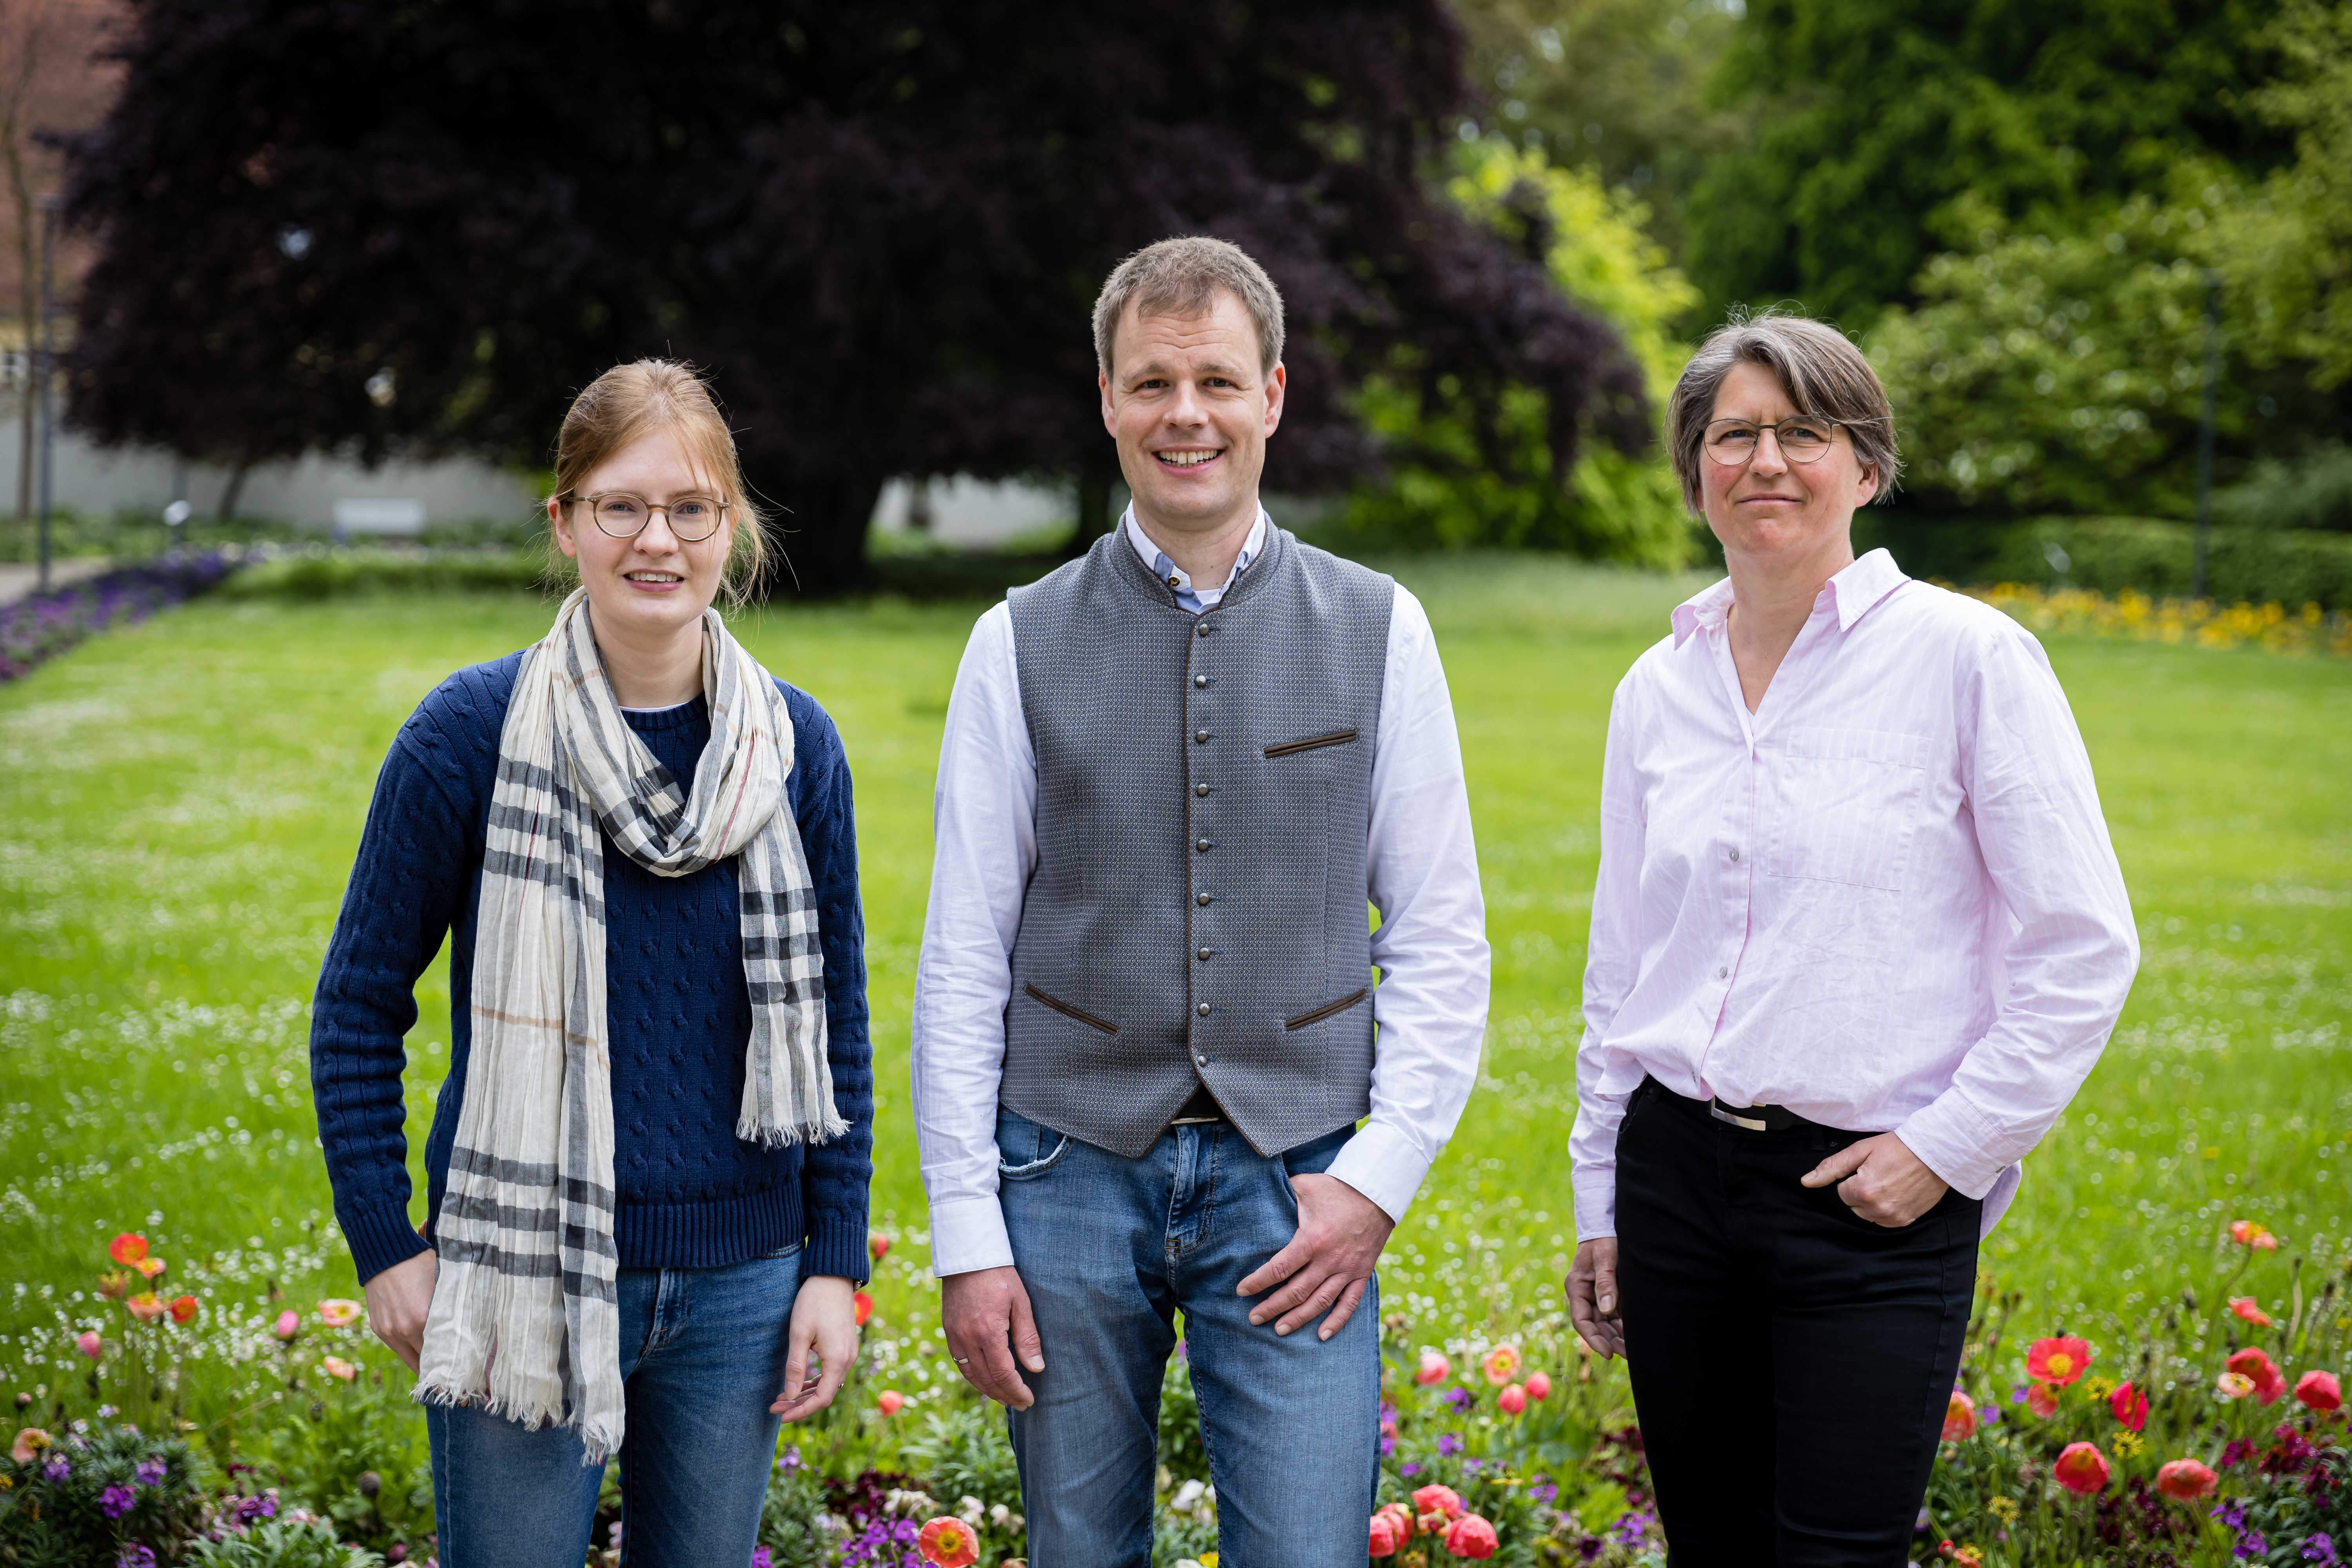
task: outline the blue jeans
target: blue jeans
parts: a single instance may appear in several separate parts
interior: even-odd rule
[[[1221,1568],[1358,1568],[1376,1481],[1380,1374],[1377,1288],[1370,1289],[1349,1324],[1326,1342],[1310,1324],[1285,1337],[1247,1321],[1252,1300],[1236,1295],[1238,1282],[1292,1239],[1298,1217],[1290,1175],[1324,1172],[1354,1129],[1346,1127],[1273,1159],[1259,1155],[1227,1124],[1173,1126],[1141,1159],[1127,1159],[1000,1110],[1001,1207],[1042,1338],[1045,1371],[1024,1375],[1036,1397],[1031,1410],[1010,1413],[1033,1568],[1149,1568],[1160,1392],[1180,1310],[1218,1508]]]
[[[800,1281],[801,1250],[795,1248],[716,1269],[622,1269],[616,1277],[626,1415],[619,1477],[624,1510],[623,1559],[633,1568],[735,1567],[751,1560],[780,1425],[767,1408],[783,1389],[790,1316]],[[532,1429],[475,1407],[427,1406],[440,1563],[450,1568],[579,1568],[589,1547],[602,1470],[583,1464],[584,1447],[566,1427]]]

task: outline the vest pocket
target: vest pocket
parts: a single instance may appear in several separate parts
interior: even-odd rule
[[[1347,1011],[1364,1000],[1369,990],[1360,988],[1351,994],[1286,1022],[1285,1028],[1286,1032],[1298,1030]]]
[[[1324,735],[1297,740],[1264,748],[1264,756],[1270,760],[1323,748],[1351,743],[1357,739],[1358,732],[1354,728]]]
[[[1024,983],[1024,991],[1029,996],[1048,1007],[1109,1035],[1115,1036],[1118,1033],[1116,1026],[1062,1001],[1045,993],[1033,983]]]

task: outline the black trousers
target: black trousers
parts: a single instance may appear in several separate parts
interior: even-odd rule
[[[1706,1106],[1646,1079],[1632,1099],[1618,1140],[1617,1190],[1620,1303],[1635,1406],[1673,1567],[1888,1568],[1906,1560],[1954,1382],[1971,1304],[1981,1204],[1953,1191],[1909,1226],[1883,1228],[1852,1213],[1832,1186],[1807,1190],[1799,1179],[1832,1152],[1868,1135],[1806,1126],[1780,1132],[1746,1131],[1714,1120]]]

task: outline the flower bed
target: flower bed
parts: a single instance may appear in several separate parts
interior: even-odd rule
[[[430,1474],[406,1376],[366,1334],[359,1304],[332,1297],[299,1307],[253,1285],[234,1255],[191,1265],[183,1282],[138,1233],[116,1236],[83,1311],[58,1310],[53,1339],[26,1362],[53,1378],[15,1394],[19,1426],[0,1474],[0,1562],[86,1563],[117,1568],[189,1563],[305,1568],[433,1560]],[[2025,1326],[2019,1297],[1988,1286],[1970,1327],[1912,1560],[2038,1568],[2087,1562],[2331,1568],[2352,1538],[2352,1468],[2341,1398],[2348,1336],[2340,1271],[2305,1291],[2300,1266],[2261,1225],[2239,1221],[2221,1243],[2222,1286],[2206,1304],[2186,1298],[2153,1315],[2126,1345]],[[1412,1296],[1383,1320],[1378,1509],[1366,1524],[1369,1559],[1403,1568],[1485,1560],[1510,1567],[1662,1568],[1664,1546],[1621,1364],[1593,1358],[1550,1306],[1520,1315],[1512,1334],[1434,1335],[1435,1303]],[[891,1323],[859,1292],[865,1349],[834,1409],[784,1434],[761,1521],[755,1568],[997,1568],[1026,1552],[1018,1479],[1001,1415],[963,1387],[936,1335],[928,1275],[876,1237],[877,1288],[909,1309],[909,1321]],[[1216,1502],[1181,1345],[1162,1383],[1154,1568],[1216,1568]],[[589,1564],[617,1565],[625,1523],[609,1471]],[[233,1408],[189,1378],[197,1369],[235,1387]]]
[[[157,611],[207,591],[226,577],[237,563],[224,552],[163,558],[113,571],[72,586],[29,595],[0,608],[0,683],[15,679],[92,635],[119,624],[139,622]]]
[[[2293,612],[2277,602],[2264,605],[2154,597],[2128,588],[2111,597],[2095,591],[2004,583],[1968,592],[2007,613],[2035,632],[2056,631],[2227,649],[2246,646],[2290,655],[2320,653],[2352,658],[2352,613],[2323,611],[2315,602]]]

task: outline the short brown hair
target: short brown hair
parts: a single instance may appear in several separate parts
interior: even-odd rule
[[[650,358],[613,366],[578,394],[563,419],[556,443],[552,501],[569,502],[596,468],[642,436],[656,430],[674,431],[689,458],[720,486],[733,531],[722,584],[731,603],[743,605],[765,567],[763,521],[743,478],[735,444],[709,383],[691,366],[681,362]],[[572,569],[551,535],[549,549],[559,578]]]
[[[1738,363],[1756,363],[1770,368],[1786,395],[1801,413],[1836,421],[1846,428],[1859,463],[1877,472],[1876,501],[1889,500],[1901,468],[1891,406],[1882,384],[1860,350],[1829,323],[1771,310],[1754,316],[1738,311],[1703,342],[1682,372],[1668,403],[1665,442],[1686,503],[1696,511],[1700,509],[1700,462],[1705,436],[1722,381]]]
[[[1128,256],[1108,276],[1094,307],[1093,324],[1099,370],[1106,377],[1111,368],[1116,326],[1131,300],[1141,315],[1199,316],[1212,310],[1214,291],[1221,288],[1234,294],[1250,313],[1258,332],[1262,374],[1280,363],[1285,341],[1284,309],[1280,292],[1261,266],[1236,245],[1206,237],[1181,237],[1162,240]]]

